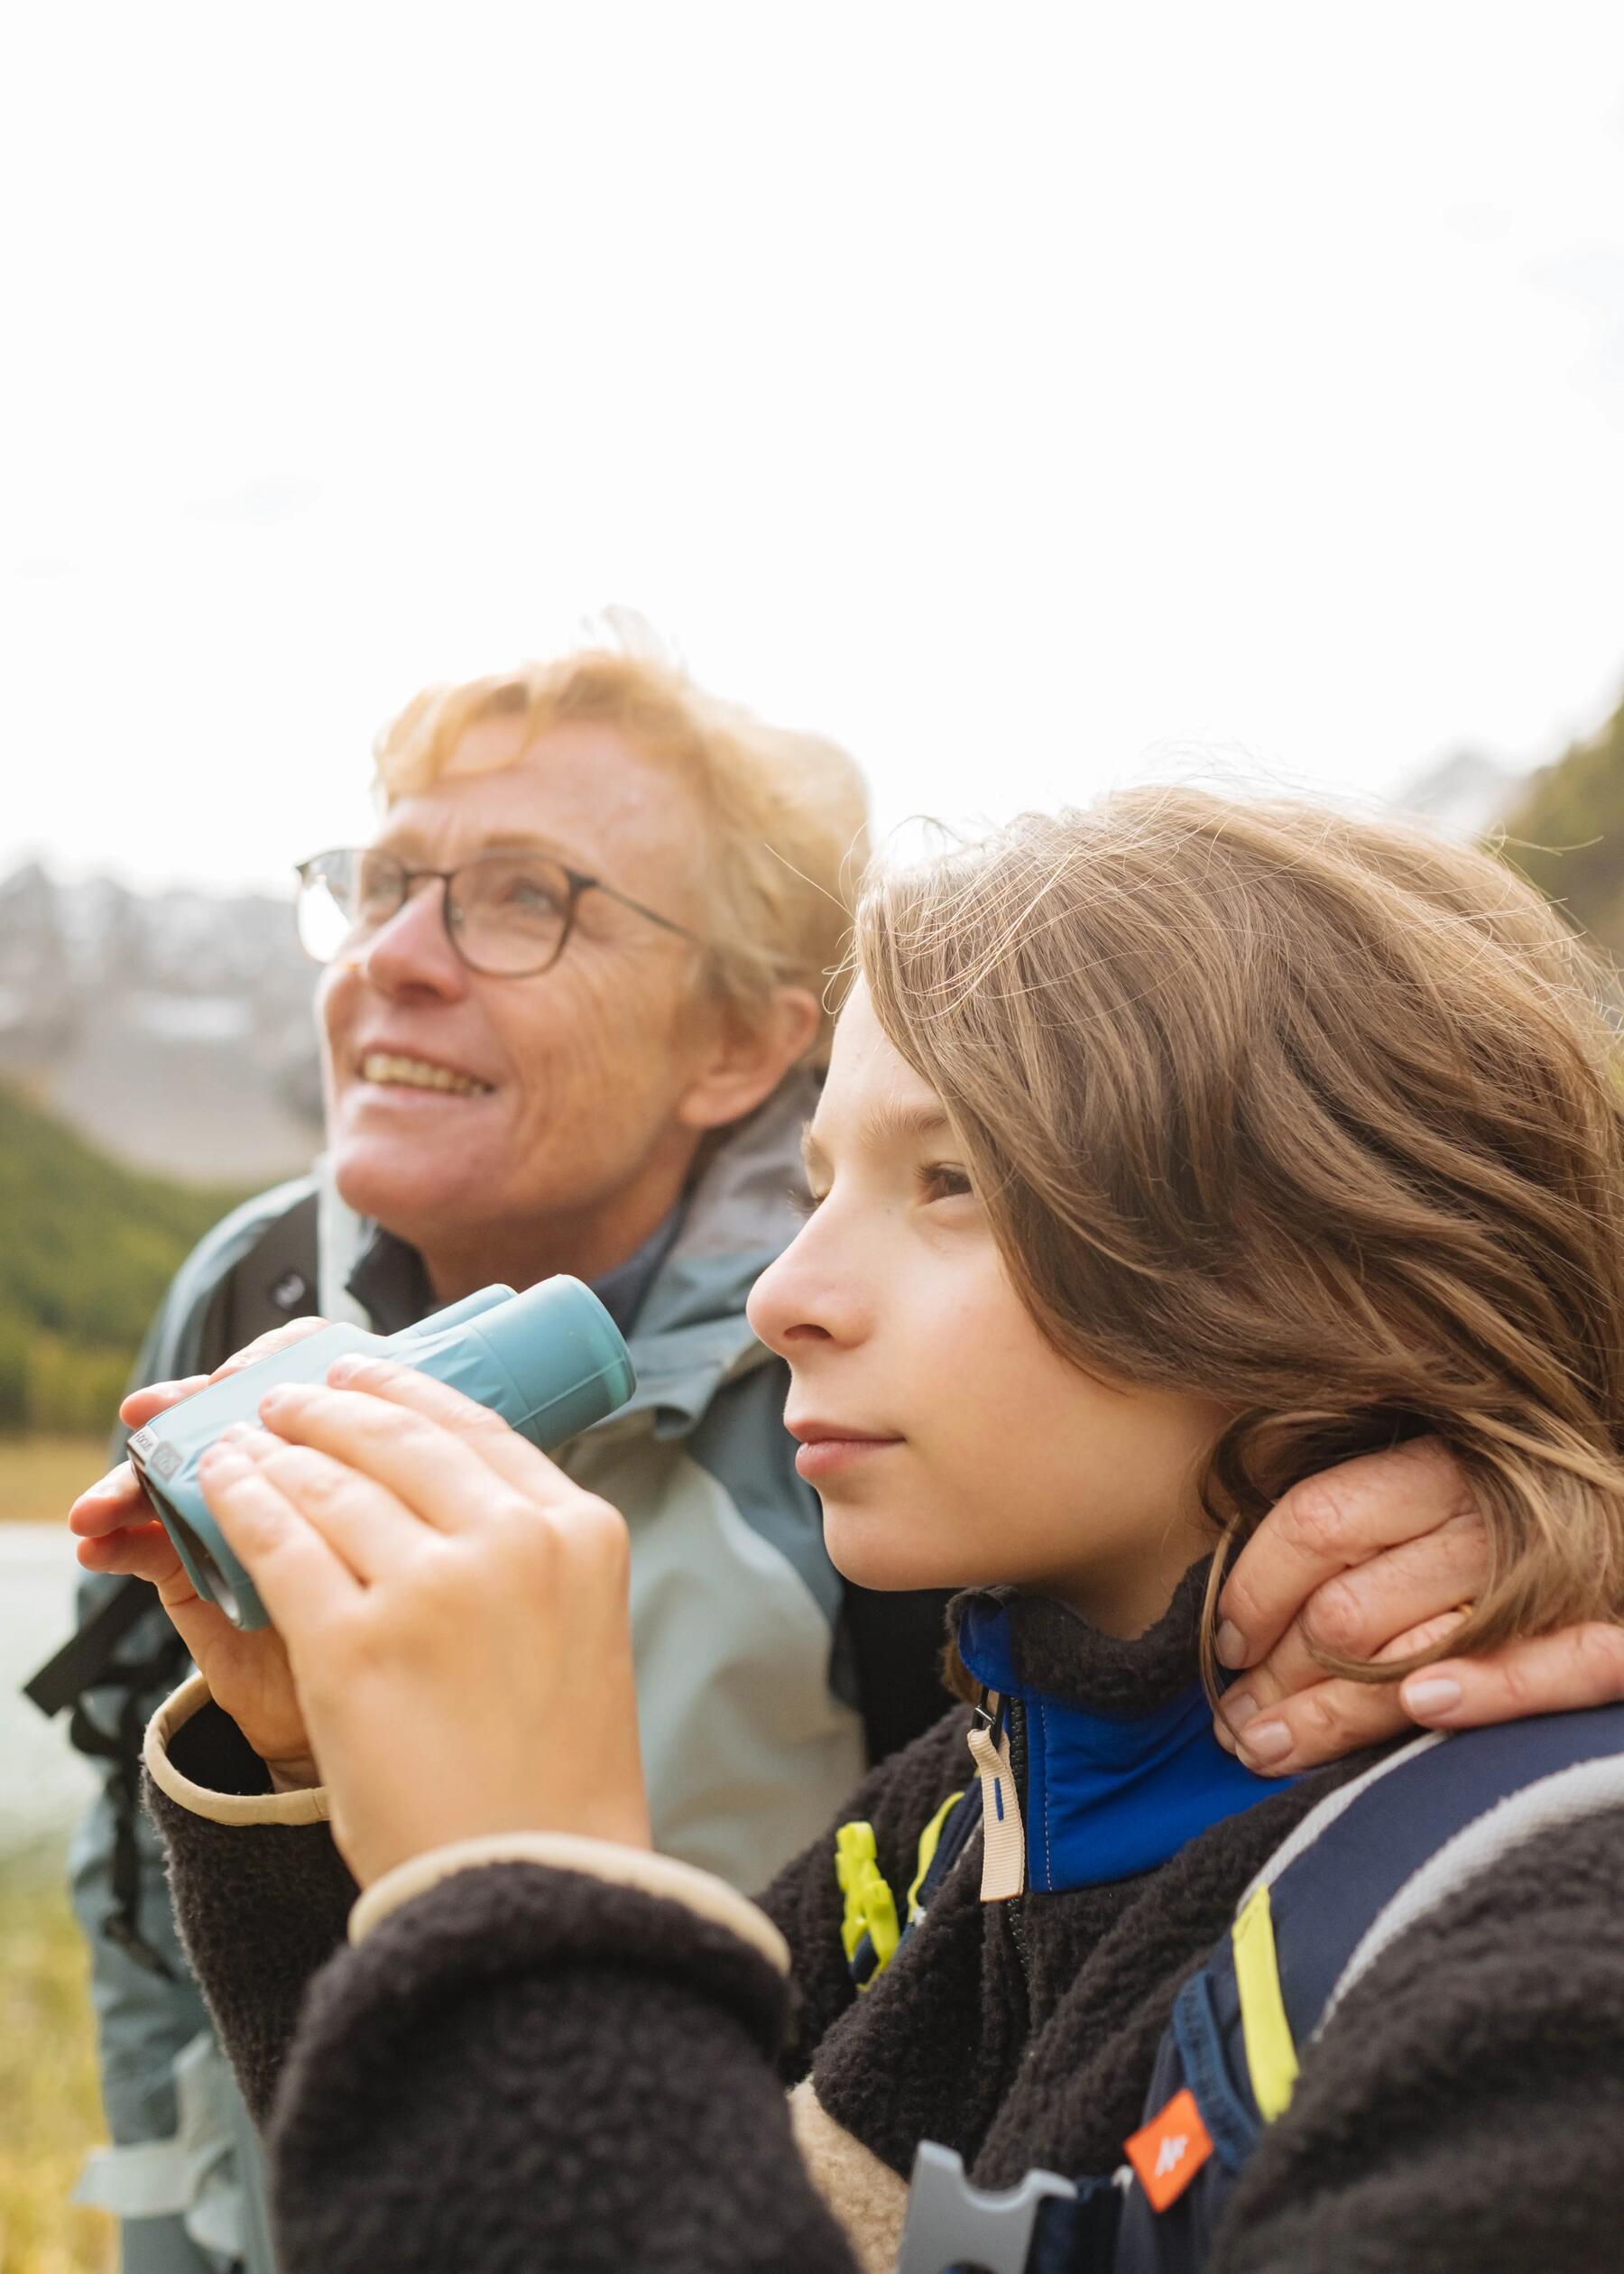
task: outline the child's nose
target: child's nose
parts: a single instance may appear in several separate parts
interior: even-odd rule
[[[817,1341],[849,1342],[861,1336],[860,1304],[850,1280],[840,1273],[829,1243],[814,1218],[755,1283],[747,1304],[747,1314],[757,1336],[775,1353],[789,1359]]]

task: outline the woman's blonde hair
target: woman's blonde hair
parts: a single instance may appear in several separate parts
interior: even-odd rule
[[[1015,1287],[1055,1347],[1088,1370],[1217,1398],[1234,1410],[1204,1483],[1208,1507],[1232,1544],[1293,1482],[1348,1456],[1429,1432],[1451,1447],[1471,1483],[1489,1535],[1489,1577],[1449,1649],[1473,1648],[1624,1608],[1624,1114],[1601,975],[1542,900],[1504,864],[1406,827],[1183,789],[1128,791],[1084,812],[1023,817],[984,844],[872,878],[858,911],[858,953],[883,1031],[948,1108]]]
[[[378,788],[386,804],[437,781],[467,729],[486,720],[521,719],[523,747],[556,725],[586,720],[613,726],[643,754],[681,776],[697,798],[711,850],[703,883],[711,979],[722,997],[749,1022],[780,984],[805,986],[819,1000],[849,931],[849,895],[842,890],[847,864],[861,856],[867,818],[866,788],[855,763],[832,741],[771,726],[698,687],[674,661],[649,650],[645,639],[633,652],[605,644],[456,685],[425,689],[380,733],[374,744]],[[826,1017],[810,1055],[826,1055],[828,1022]]]

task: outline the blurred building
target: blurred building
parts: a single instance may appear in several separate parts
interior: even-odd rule
[[[190,1180],[248,1184],[306,1167],[319,1140],[319,1087],[312,1004],[314,972],[297,945],[290,905],[263,895],[218,897],[184,891],[139,894],[106,879],[64,884],[32,863],[0,879],[0,1078],[12,1078],[116,1158]]]

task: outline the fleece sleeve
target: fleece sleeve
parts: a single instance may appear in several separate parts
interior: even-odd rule
[[[1303,2269],[1334,2268],[1342,2274],[1516,2274],[1559,2267],[1564,2274],[1609,2274],[1619,2265],[1619,2208],[1624,2202],[1624,1947],[1617,1893],[1624,1879],[1624,1816],[1611,1812],[1536,1837],[1398,1939],[1348,1995],[1305,2060],[1289,2110],[1266,2134],[1232,2196],[1215,2240],[1210,2274],[1302,2274]]]
[[[272,1794],[263,1765],[195,1676],[154,1715],[146,1742],[145,1802],[165,1842],[170,1882],[181,1939],[251,2113],[263,2123],[309,1977],[342,1942],[356,1888],[331,1838],[323,1791]]]
[[[802,2168],[772,2061],[785,2015],[784,1952],[764,1920],[752,1940],[687,1902],[595,1872],[501,1860],[456,1871],[378,1916],[314,1981],[281,2085],[270,2135],[278,2260],[288,2274],[856,2274],[849,2246]]]

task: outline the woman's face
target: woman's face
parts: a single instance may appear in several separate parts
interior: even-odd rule
[[[1066,1599],[1108,1632],[1138,1633],[1158,1618],[1187,1566],[1211,1545],[1196,1492],[1204,1464],[1229,1415],[1213,1400],[1109,1382],[1082,1371],[1052,1348],[1014,1292],[937,1095],[887,1040],[860,984],[839,1019],[829,1077],[806,1144],[814,1211],[798,1238],[756,1284],[748,1308],[754,1328],[793,1371],[786,1425],[802,1442],[796,1465],[820,1493],[831,1559],[854,1583],[887,1590],[1010,1583]]]

